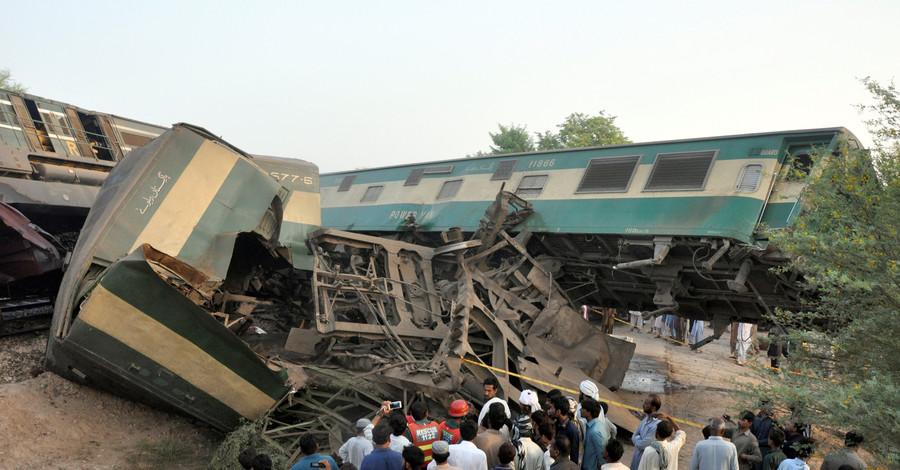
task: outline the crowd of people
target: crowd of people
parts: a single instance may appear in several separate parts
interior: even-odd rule
[[[518,398],[520,413],[513,418],[508,402],[497,396],[500,388],[496,378],[487,378],[483,384],[485,404],[480,410],[473,410],[465,400],[453,401],[446,413],[448,418],[440,423],[430,418],[430,411],[424,401],[413,402],[407,416],[385,401],[372,420],[361,419],[356,422],[356,434],[339,448],[340,467],[331,456],[321,455],[315,436],[307,433],[298,440],[303,456],[290,470],[625,470],[678,470],[680,451],[688,435],[672,417],[662,411],[662,398],[654,394],[645,398],[641,412],[633,412],[642,419],[630,439],[635,449],[629,466],[620,461],[625,451],[616,427],[606,416],[608,404],[600,400],[598,386],[589,380],[581,382],[577,399],[565,396],[561,390],[552,390],[541,403],[535,390],[524,390]],[[764,407],[757,412],[744,411],[736,423],[726,416],[716,418],[700,431],[705,438],[696,445],[690,461],[690,470],[810,470],[808,463],[815,450],[815,442],[809,435],[809,428],[794,417],[782,428],[771,410]],[[850,431],[846,436],[845,448],[825,457],[820,470],[861,470],[867,467],[856,451],[863,438]],[[269,470],[271,463],[267,456],[252,455],[240,455],[244,469]]]

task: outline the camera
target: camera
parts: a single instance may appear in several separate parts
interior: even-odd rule
[[[391,401],[389,405],[388,410],[393,410],[402,408],[402,402],[400,401]]]
[[[311,468],[325,468],[325,464],[321,462],[313,462],[309,464]]]

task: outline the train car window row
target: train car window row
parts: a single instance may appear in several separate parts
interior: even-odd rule
[[[643,191],[692,191],[703,190],[713,162],[718,153],[718,149],[708,151],[686,152],[658,154],[650,175]]]
[[[339,192],[348,191],[351,187],[357,175],[349,175],[344,177],[337,191]]]
[[[735,189],[739,192],[747,192],[751,193],[756,191],[759,187],[762,177],[763,169],[763,165],[759,164],[748,164],[743,167],[738,179]]]
[[[383,190],[384,186],[382,185],[374,185],[368,187],[361,200],[359,201],[362,203],[376,202]]]
[[[633,155],[610,158],[594,158],[590,160],[580,183],[576,190],[576,194],[581,193],[620,192],[626,192],[641,159],[641,155]]]
[[[510,178],[518,162],[517,158],[510,160],[503,160],[498,163],[498,166],[491,178],[491,181],[498,180],[506,180]]]
[[[463,180],[461,179],[454,180],[445,181],[442,185],[440,190],[436,198],[438,201],[447,199],[451,199],[455,197],[458,193],[461,187]]]
[[[527,175],[522,177],[515,192],[516,196],[536,196],[540,195],[544,188],[549,177],[549,176],[545,174],[543,175]]]

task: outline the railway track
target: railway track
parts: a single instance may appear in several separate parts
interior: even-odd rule
[[[50,318],[53,312],[53,305],[49,297],[27,297],[22,299],[0,298],[0,337],[9,336],[48,329],[50,325]]]

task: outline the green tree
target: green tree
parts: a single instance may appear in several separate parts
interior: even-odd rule
[[[551,131],[545,131],[542,133],[536,133],[537,139],[537,150],[550,150],[561,149],[565,147],[560,140],[559,135],[554,133]]]
[[[0,69],[0,88],[11,91],[19,93],[23,93],[27,91],[27,88],[21,84],[16,82],[12,80],[12,76],[11,72],[7,69]]]
[[[805,274],[807,281],[816,285],[820,295],[802,312],[779,311],[770,319],[786,327],[792,346],[788,361],[775,376],[767,370],[765,384],[746,388],[747,398],[766,396],[785,409],[792,406],[803,420],[842,431],[857,428],[865,435],[866,447],[885,464],[894,468],[900,461],[900,439],[896,438],[900,423],[900,339],[897,334],[900,323],[900,152],[900,101],[893,86],[884,87],[867,78],[862,80],[876,102],[861,107],[876,116],[868,122],[876,143],[871,152],[842,145],[836,153],[817,157],[803,196],[804,211],[791,227],[774,235],[771,240],[794,260],[794,268]]]
[[[559,125],[558,139],[563,148],[574,148],[632,143],[615,124],[616,116],[605,116],[605,111],[600,111],[598,115],[592,116],[582,113],[573,113],[568,116],[563,123]]]
[[[494,144],[491,148],[492,154],[502,154],[509,153],[530,152],[535,150],[534,141],[527,130],[526,126],[520,126],[512,124],[505,126],[498,124],[499,132],[489,134]]]

